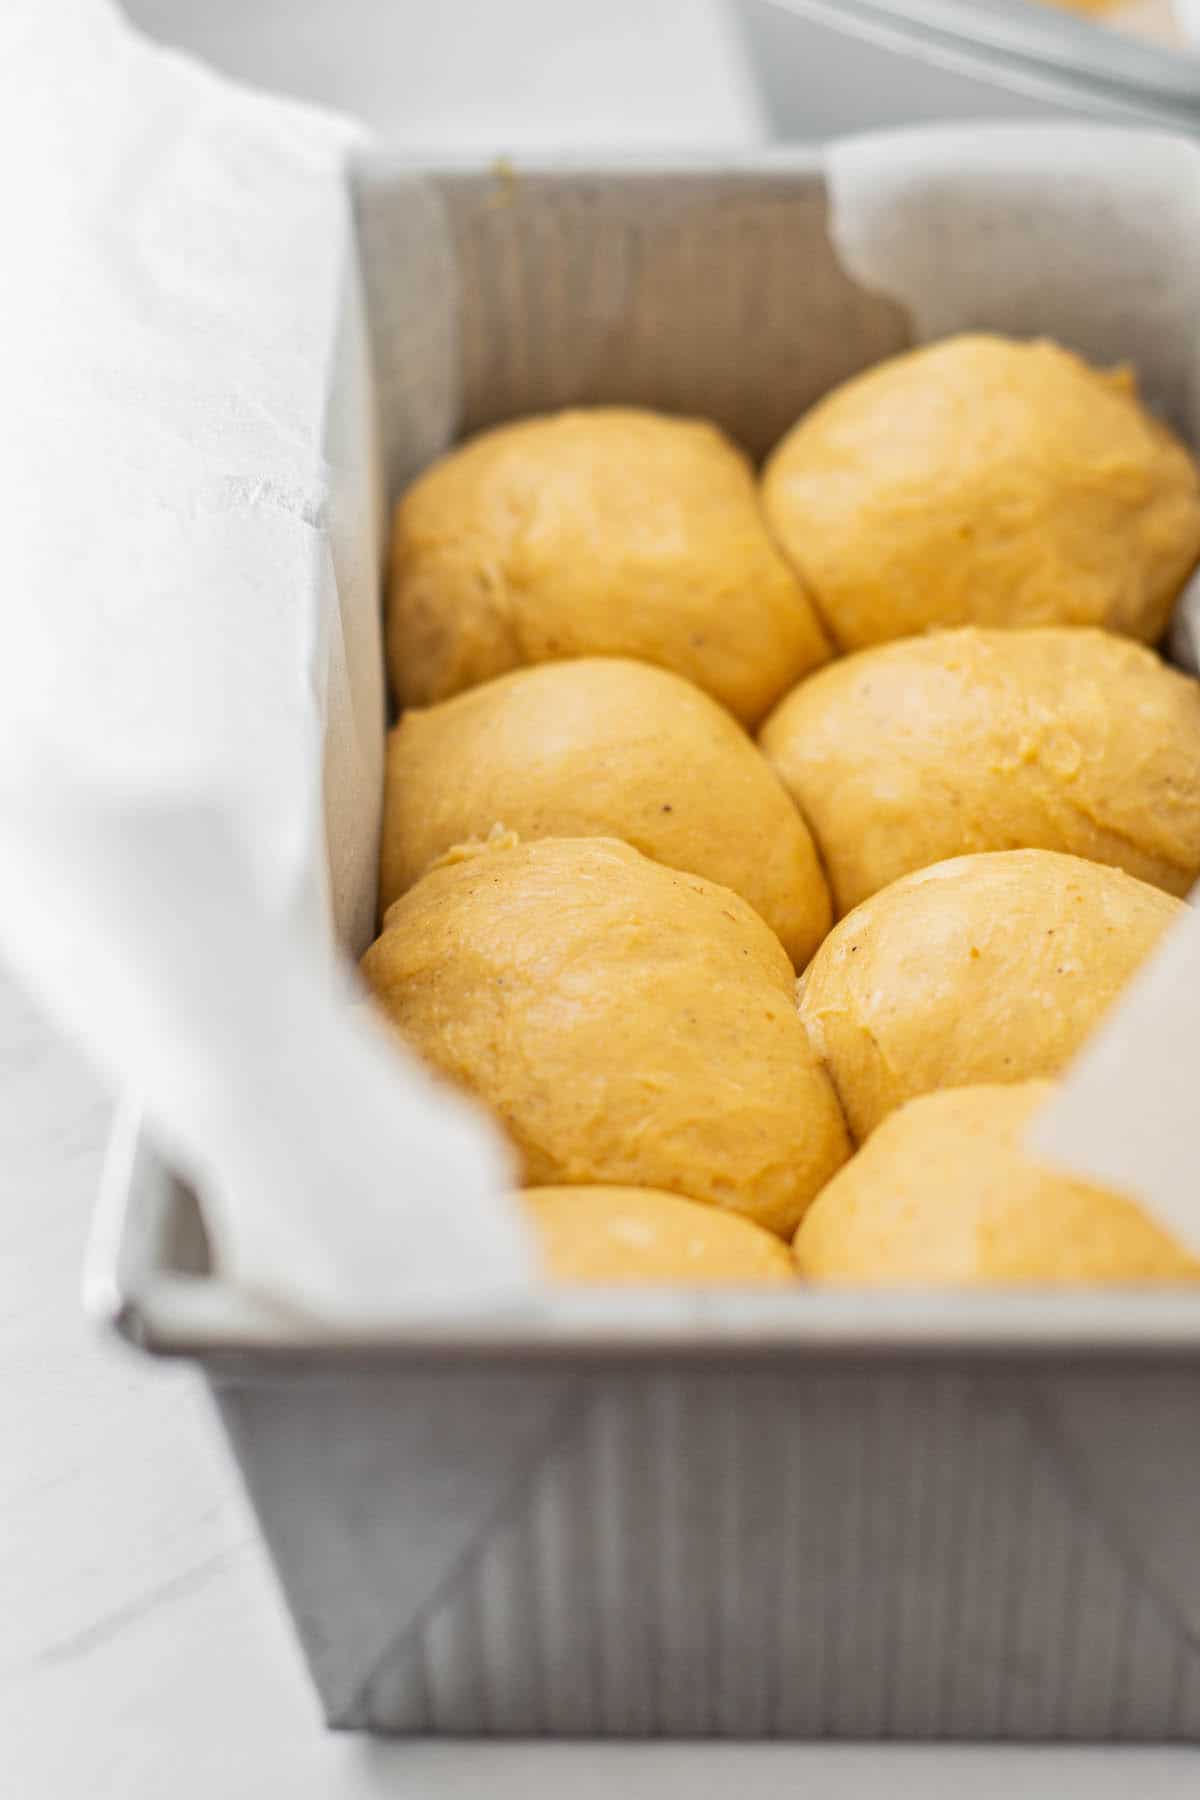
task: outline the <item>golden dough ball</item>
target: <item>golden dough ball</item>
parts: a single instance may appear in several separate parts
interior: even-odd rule
[[[1108,633],[1080,628],[997,630],[966,628],[896,642],[852,655],[805,681],[770,715],[760,743],[812,827],[841,914],[906,873],[960,854],[1024,847],[1057,850],[1114,865],[1172,893],[1185,894],[1200,874],[1200,683],[1166,666],[1153,651]]]
[[[790,1282],[796,1278],[791,1256],[779,1237],[736,1215],[662,1191],[619,1187],[570,1187],[530,1188],[521,1196],[535,1228],[545,1264],[552,1279],[569,1283],[644,1283],[701,1285],[739,1285]]]
[[[1058,1075],[1090,1034],[1123,987],[1184,908],[1184,903],[1116,869],[1060,853],[1031,849],[960,857],[902,878],[864,902],[833,928],[800,983],[800,1012],[814,1047],[830,1072],[853,1133],[859,1142],[904,1101],[936,1089]]]
[[[383,933],[364,958],[363,971],[380,1004],[412,1046],[436,1069],[478,1095],[503,1123],[523,1160],[523,1178],[531,1186],[598,1183],[658,1188],[727,1208],[789,1236],[812,1197],[850,1152],[841,1110],[795,1011],[793,967],[778,940],[745,902],[723,887],[661,866],[614,839],[545,839],[501,842],[450,854],[388,910]]]
[[[382,846],[381,901],[384,909],[450,847],[504,826],[523,838],[617,836],[660,863],[714,880],[744,897],[773,929],[798,967],[807,961],[832,923],[829,892],[807,827],[775,774],[732,716],[684,678],[646,664],[616,659],[582,659],[515,671],[435,706],[407,711],[389,737]]]
[[[915,1099],[890,1116],[814,1202],[797,1233],[794,1248],[799,1272],[812,1280],[843,1283],[1125,1283],[1200,1280],[1200,1264],[1132,1200],[1035,1162],[1022,1148],[1024,1129],[1054,1089],[1049,1082],[1027,1082],[1009,1086],[975,1086],[953,1089]]]
[[[1143,23],[1147,27],[1160,22],[1153,15],[1171,7],[1171,0],[1047,0],[1047,5],[1054,5],[1062,13],[1084,13],[1096,18],[1096,14],[1115,13],[1120,23]],[[1146,11],[1146,7],[1153,9],[1152,13],[1146,13],[1146,19],[1139,18],[1139,11]]]
[[[1200,480],[1192,457],[1179,441],[1141,407],[1130,372],[1100,372],[1053,344],[972,335],[952,338],[877,365],[833,392],[804,417],[772,454],[764,475],[764,506],[777,537],[810,588],[826,626],[845,651],[948,625],[1094,625],[1152,642],[1163,633],[1173,602],[1200,555]]]
[[[750,461],[711,424],[614,406],[532,418],[486,431],[435,463],[401,499],[395,515],[388,619],[389,665],[396,696],[403,705],[427,705],[517,667],[570,657],[601,655],[631,656],[682,673],[752,725],[789,686],[828,657],[829,648],[803,585],[768,535]]]

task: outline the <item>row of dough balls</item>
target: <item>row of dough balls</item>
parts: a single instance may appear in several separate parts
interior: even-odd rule
[[[892,1115],[817,1197],[796,1234],[793,1256],[776,1236],[717,1209],[653,1190],[598,1187],[528,1189],[525,1198],[552,1274],[562,1281],[761,1285],[792,1282],[797,1275],[829,1283],[1002,1283],[1171,1281],[1196,1278],[1198,1268],[1136,1205],[1119,1195],[1040,1167],[1023,1153],[1019,1142],[1036,1109],[1050,1099],[1052,1083],[1032,1082],[947,1089],[910,1102]]]
[[[393,682],[409,707],[390,741],[382,875],[385,933],[365,962],[368,979],[403,1032],[433,1064],[489,1101],[519,1147],[550,1266],[563,1276],[768,1280],[792,1274],[785,1237],[806,1274],[870,1279],[873,1242],[880,1272],[922,1274],[897,1249],[889,1219],[924,1219],[945,1257],[924,1273],[970,1273],[950,1253],[975,1218],[976,1274],[1121,1275],[1182,1272],[1182,1257],[1129,1202],[1031,1171],[1026,1186],[956,1186],[957,1239],[938,1227],[938,1181],[906,1193],[880,1177],[914,1131],[926,1145],[910,1167],[952,1165],[955,1116],[909,1094],[1056,1073],[1173,913],[1166,896],[1066,856],[971,855],[914,897],[900,876],[955,854],[1031,844],[1113,863],[1178,894],[1200,870],[1200,696],[1142,647],[1091,629],[955,630],[863,651],[805,679],[762,727],[766,763],[742,730],[830,650],[949,620],[1088,620],[1153,637],[1200,547],[1195,473],[1186,452],[1141,411],[1126,379],[1101,377],[1054,347],[962,338],[874,370],[817,407],[773,457],[764,482],[765,511],[793,566],[772,547],[748,465],[710,426],[605,408],[489,432],[433,467],[398,508],[390,613]],[[1001,1196],[1031,1206],[1034,1182],[1046,1225],[1024,1262],[994,1258],[986,1225]],[[1005,1092],[982,1086],[969,1116],[992,1172],[1021,1161]],[[838,915],[884,889],[825,940],[793,1008],[791,963],[804,968]],[[1045,990],[1029,987],[1026,948],[1032,931],[1045,931]],[[1064,1229],[1083,1207],[1109,1220],[1091,1237]],[[843,1115],[858,1141],[902,1108],[852,1161]]]
[[[621,658],[586,658],[515,671],[432,707],[409,709],[389,736],[381,865],[383,911],[444,852],[501,824],[522,837],[606,835],[621,838],[659,862],[728,886],[755,908],[803,970],[834,920],[902,876],[957,855],[1016,847],[1056,850],[1118,867],[1169,893],[1185,895],[1200,875],[1200,685],[1138,644],[1089,628],[959,629],[903,640],[843,659],[803,681],[771,714],[756,746],[727,712],[688,681],[667,671]]]
[[[394,527],[388,625],[390,672],[399,703],[426,706],[518,667],[575,656],[622,655],[684,674],[752,728],[789,689],[832,656],[943,626],[1097,626],[1152,643],[1161,637],[1177,594],[1200,554],[1200,482],[1189,451],[1140,405],[1130,371],[1099,372],[1057,345],[978,335],[955,337],[881,363],[841,386],[808,412],[769,457],[760,484],[748,459],[712,425],[612,407],[528,419],[483,433],[434,464],[401,499]]]

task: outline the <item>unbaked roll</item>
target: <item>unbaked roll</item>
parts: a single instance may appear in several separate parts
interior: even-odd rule
[[[545,839],[534,843],[500,842],[450,854],[389,909],[383,932],[362,962],[368,985],[404,1037],[433,1067],[485,1100],[518,1148],[527,1185],[607,1184],[657,1188],[723,1207],[789,1236],[812,1197],[850,1152],[841,1110],[796,1012],[793,967],[778,940],[753,910],[729,889],[658,865],[623,843],[604,839]]]
[[[581,659],[515,671],[435,706],[407,711],[389,737],[381,861],[382,911],[451,846],[504,827],[524,838],[598,836],[621,838],[658,862],[714,880],[742,895],[771,926],[798,967],[808,960],[832,922],[828,889],[806,825],[774,772],[732,716],[692,684],[665,670],[622,659]]]
[[[788,1283],[796,1278],[789,1250],[777,1236],[736,1215],[671,1194],[655,1190],[604,1186],[572,1186],[527,1189],[521,1197],[536,1234],[548,1274],[563,1283],[703,1285],[737,1286]]]
[[[907,876],[865,901],[832,929],[801,982],[800,1012],[814,1047],[832,1076],[854,1136],[860,1142],[894,1109],[918,1095],[945,1087],[1056,1076],[1085,1041],[1133,973],[1184,909],[1182,902],[1116,869],[1057,853],[1032,849],[955,858]]]
[[[632,656],[687,676],[746,723],[755,723],[790,685],[829,656],[829,648],[802,582],[775,546],[761,514],[755,477],[748,459],[711,424],[631,409],[608,407],[532,418],[486,431],[433,464],[404,495],[396,509],[388,609],[389,666],[395,694],[402,705],[428,705],[516,667],[577,656]]]
[[[1024,1152],[1023,1135],[1035,1111],[1051,1097],[1052,1083],[1031,1082],[1005,1086],[976,1086],[947,1090],[913,1100],[891,1115],[815,1200],[795,1237],[798,1272],[814,1281],[863,1284],[1131,1283],[1200,1280],[1200,1264],[1130,1198],[1047,1167]]]
[[[1097,629],[1053,628],[1009,631],[967,628],[898,641],[847,657],[801,683],[768,718],[759,741],[814,831],[840,914],[906,873],[960,854],[1024,847],[1058,850],[1117,866],[1172,893],[1185,894],[1200,875],[1200,683],[1170,668],[1151,650]]]
[[[1173,602],[1200,555],[1200,478],[1187,448],[1141,406],[1130,371],[1098,371],[1054,343],[968,334],[887,360],[838,388],[809,412],[775,450],[766,466],[763,491],[766,514],[840,648],[851,650],[945,625],[1096,625],[1152,642],[1163,632]]]

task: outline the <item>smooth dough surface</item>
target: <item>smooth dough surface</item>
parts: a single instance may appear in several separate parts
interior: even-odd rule
[[[1111,864],[1173,893],[1185,895],[1200,874],[1200,683],[1172,669],[1146,647],[1095,629],[1051,628],[1012,631],[966,628],[898,641],[847,657],[800,684],[768,718],[759,741],[813,829],[841,914],[905,873],[960,854],[1025,847],[1057,850]]]
[[[486,431],[438,461],[402,497],[395,514],[388,619],[389,670],[401,705],[426,705],[519,666],[575,656],[628,655],[684,674],[747,723],[756,723],[779,695],[830,652],[802,582],[767,533],[751,463],[711,424],[632,409],[598,408],[527,419]]]
[[[431,708],[408,710],[389,736],[381,863],[381,906],[385,909],[449,848],[503,826],[523,838],[600,836],[620,838],[660,863],[714,880],[742,895],[771,926],[798,967],[806,962],[832,923],[829,893],[808,829],[777,776],[731,715],[684,678],[645,664],[616,659],[583,659],[515,671]]]
[[[1031,1159],[1021,1146],[1025,1126],[1054,1090],[1051,1083],[1030,1082],[1007,1086],[971,1086],[916,1098],[890,1117],[816,1199],[795,1237],[798,1272],[812,1280],[857,1283],[1109,1283],[1200,1279],[1200,1266],[1139,1205],[1113,1191],[1073,1179]]]
[[[801,982],[800,1012],[815,1048],[830,1071],[855,1138],[862,1142],[884,1117],[911,1098],[938,1088],[1056,1076],[1085,1041],[1132,974],[1183,910],[1184,903],[1116,869],[1058,853],[1033,849],[955,858],[907,876],[862,903],[832,930]]]
[[[791,1282],[796,1273],[787,1248],[776,1235],[732,1214],[663,1191],[608,1186],[572,1186],[527,1189],[521,1197],[534,1224],[547,1270],[555,1280],[574,1283],[656,1283],[690,1285],[734,1285]]]
[[[850,1152],[844,1122],[830,1080],[819,1064],[795,1009],[793,968],[779,941],[746,903],[724,887],[665,868],[613,839],[547,839],[453,852],[389,909],[383,933],[362,961],[368,985],[406,1039],[435,1068],[483,1098],[505,1127],[522,1158],[527,1185],[615,1184],[658,1188],[739,1212],[779,1234],[790,1235],[813,1195]]]
[[[1194,461],[1181,443],[1141,407],[1129,371],[1100,372],[1054,344],[975,335],[951,338],[882,363],[837,389],[803,418],[772,454],[764,474],[764,505],[777,537],[800,571],[831,634],[845,651],[947,625],[1096,625],[1152,642],[1162,634],[1173,602],[1200,554],[1200,483]]]

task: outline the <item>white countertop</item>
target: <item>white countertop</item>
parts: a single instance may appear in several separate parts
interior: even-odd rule
[[[79,1265],[111,1110],[102,1087],[10,982],[0,975],[0,1677],[0,1794],[23,1800],[237,1800],[367,1800],[382,1796],[537,1796],[569,1788],[574,1800],[621,1792],[630,1800],[678,1788],[695,1796],[862,1796],[907,1780],[928,1796],[1084,1795],[1182,1796],[1193,1791],[1200,1765],[1191,1751],[1011,1750],[928,1748],[375,1744],[326,1734],[260,1545],[200,1386],[187,1371],[152,1366],[95,1338],[79,1312]],[[716,0],[521,0],[521,5],[442,0],[436,8],[342,0],[333,30],[323,0],[132,0],[139,19],[249,77],[359,110],[379,126],[401,117],[410,140],[432,148],[468,139],[494,147],[561,141],[728,144],[754,131],[754,105],[733,62]],[[367,71],[346,51],[369,21],[375,51]]]

